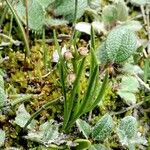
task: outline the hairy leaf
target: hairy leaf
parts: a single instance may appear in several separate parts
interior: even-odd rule
[[[30,118],[30,115],[26,110],[24,106],[24,104],[21,104],[19,107],[17,112],[16,113],[15,121],[14,122],[18,125],[23,128],[27,122]],[[35,123],[34,119],[28,127],[30,129],[34,127]]]
[[[121,0],[117,3],[116,2],[117,16],[117,20],[122,21],[126,21],[128,17],[128,7],[127,7],[125,2]]]
[[[94,144],[93,146],[92,144],[89,150],[110,150],[110,149],[101,144]]]
[[[150,1],[148,0],[130,0],[131,2],[132,3],[139,6],[143,5],[150,4]]]
[[[106,50],[109,60],[113,62],[122,62],[126,60],[128,58],[136,51],[137,45],[137,39],[135,34],[131,31],[125,28],[121,28],[123,27],[119,28],[116,28],[111,31],[107,38],[106,43]]]
[[[0,75],[0,88],[4,89],[4,80],[2,75]]]
[[[7,99],[7,95],[5,93],[4,89],[0,87],[0,106],[2,106],[6,103]]]
[[[48,26],[55,26],[64,25],[68,24],[68,21],[63,19],[58,19],[50,18],[45,20],[45,24]]]
[[[79,118],[76,122],[76,123],[78,127],[80,132],[82,132],[85,137],[88,138],[91,133],[91,126],[86,122],[80,119]]]
[[[42,27],[44,26],[45,22],[45,9],[53,2],[55,1],[53,0],[29,0],[28,3],[28,16],[29,28],[35,31],[42,31]],[[22,1],[19,1],[16,6],[16,10],[18,15],[25,24],[26,24],[26,10],[24,5]]]
[[[105,6],[103,10],[102,15],[103,20],[107,25],[107,23],[110,24],[116,21],[117,19],[117,10],[115,6],[113,5],[107,5],[109,6]]]
[[[44,9],[48,7],[49,5],[55,1],[56,0],[37,0],[37,1]]]
[[[140,85],[139,84],[138,79],[137,81],[136,77],[132,76],[123,76],[122,79],[120,86],[120,88],[117,93],[118,93],[119,96],[124,99],[126,103],[130,105],[131,104],[135,104],[136,102],[136,100],[135,93],[138,92],[138,89]]]
[[[96,140],[104,141],[108,136],[110,136],[113,130],[113,128],[114,126],[112,117],[109,115],[107,114],[105,115],[98,121],[94,127],[92,134],[92,137]]]
[[[128,92],[120,90],[119,89],[118,94],[125,102],[126,103],[129,105],[132,105],[136,103],[136,98],[135,94]]]
[[[142,26],[140,22],[139,21],[131,20],[133,21],[128,21],[120,25],[123,27],[129,29],[127,30],[138,31],[143,28],[142,27]]]
[[[130,92],[134,93],[138,92],[139,84],[138,79],[137,81],[136,77],[132,76],[123,76],[121,83],[121,88],[120,86],[121,90],[128,92]]]
[[[132,116],[128,116],[124,118],[123,118],[120,123],[119,128],[120,131],[124,132],[125,136],[129,139],[130,139],[135,137],[137,133],[137,123],[136,119]]]
[[[137,47],[137,38],[133,31],[126,29],[128,28],[120,27],[116,27],[110,32],[106,40],[98,50],[97,50],[99,54],[99,58],[102,63],[118,63],[122,62],[126,60],[136,51]]]
[[[67,0],[63,1],[56,7],[54,11],[56,15],[61,16],[59,15],[63,15],[65,18],[66,19],[71,22],[74,21],[75,7],[75,0]],[[88,5],[87,0],[78,0],[77,13],[77,19],[79,18],[84,14],[85,10],[85,9]]]
[[[119,126],[118,130],[117,131],[118,137],[119,135],[119,139],[122,145],[131,146],[129,145],[133,144],[133,147],[136,142],[134,142],[134,140],[136,137],[138,132],[137,131],[137,123],[136,119],[132,116],[128,116],[124,118],[123,118],[120,123]]]
[[[0,147],[3,146],[5,139],[5,130],[4,132],[1,128],[0,131]]]
[[[28,16],[29,28],[35,31],[41,31],[44,24],[45,14],[43,6],[41,6],[41,4],[37,1],[39,0],[30,0],[28,3]],[[25,24],[26,24],[26,14],[25,7],[21,1],[16,5],[16,10],[18,15]]]

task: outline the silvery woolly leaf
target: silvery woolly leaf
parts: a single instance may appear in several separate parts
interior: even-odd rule
[[[59,19],[49,18],[45,20],[45,24],[48,26],[57,26],[69,24],[67,23],[69,22],[63,19]]]
[[[0,88],[0,106],[4,106],[7,101],[7,95],[6,95],[4,90],[1,86]],[[3,85],[2,84],[2,86],[3,86]]]
[[[128,17],[128,8],[125,2],[121,0],[119,1],[115,4],[117,11],[117,20],[122,21],[126,21]]]
[[[0,75],[0,106],[2,106],[6,103],[7,99],[7,95],[5,94],[4,87],[4,80],[2,75]]]
[[[0,75],[0,86],[3,90],[4,88],[4,80],[2,75]]]
[[[89,5],[91,9],[100,9],[101,7],[101,0],[90,0],[89,3]]]
[[[32,0],[28,2],[28,18],[29,28],[33,30],[38,32],[39,30],[39,32],[42,31],[42,28],[45,22],[45,14],[43,6],[41,6],[41,4],[37,1],[39,0]],[[19,1],[16,6],[16,9],[15,7],[18,16],[20,17],[24,24],[26,24],[26,14],[25,7],[22,2],[23,1]]]
[[[136,51],[137,47],[137,38],[134,32],[131,31],[126,28],[122,27],[115,27],[108,35],[106,41],[106,51],[108,58],[110,61],[111,62],[115,62],[117,63],[122,62],[126,60]]]
[[[104,22],[104,23],[109,24],[110,24],[116,21],[117,19],[117,10],[115,6],[113,5],[108,5],[104,7],[102,13],[102,18]]]
[[[16,113],[15,121],[14,122],[18,125],[23,128],[30,118],[31,116],[30,115],[26,110],[24,104],[21,104],[18,109]],[[35,123],[35,122],[33,119],[32,121],[29,125],[28,128],[31,129],[34,127]]]
[[[69,22],[73,22],[74,21],[75,5],[75,1],[73,0],[63,0],[65,1],[61,1],[61,2],[54,10],[55,15],[57,16],[61,16],[63,15],[65,19],[69,21]],[[84,14],[85,10],[88,6],[88,4],[86,0],[80,0],[79,2],[78,0],[77,12],[77,16],[76,16],[78,20],[83,14]]]
[[[137,37],[133,31],[127,29],[127,28],[119,26],[118,26],[112,30],[108,35],[106,40],[101,45],[97,50],[98,55],[98,59],[104,64],[109,63],[121,63],[125,61],[134,54],[137,49]]]
[[[128,21],[120,25],[121,26],[128,29],[129,30],[134,31],[138,31],[143,28],[142,27],[142,26],[140,22],[139,21],[131,20],[133,21]]]
[[[82,132],[84,136],[88,139],[88,138],[91,133],[91,126],[86,122],[84,120],[78,119],[76,122],[76,123],[78,127],[80,132]]]
[[[41,125],[40,126],[38,131],[33,131],[35,130],[29,131],[29,132],[27,136],[26,137],[26,138],[31,140],[34,141],[41,143],[42,143],[46,146],[52,143],[56,143],[57,145],[58,141],[57,140],[60,135],[59,134],[58,130],[58,126],[57,124],[53,124],[53,122],[55,121],[52,120],[48,121]]]
[[[54,122],[52,121],[44,123],[45,124],[43,130],[44,131],[43,134],[42,140],[46,142],[50,143],[50,141],[53,141],[58,138],[59,134],[58,129],[58,125],[54,124],[56,125],[51,124]]]
[[[130,0],[132,4],[134,4],[138,6],[149,4],[150,4],[150,1],[148,0]]]
[[[124,100],[128,105],[132,105],[136,103],[136,98],[135,93],[139,91],[140,90],[138,90],[140,86],[138,81],[136,77],[130,75],[128,76],[123,76],[120,84],[120,88],[117,93],[123,100],[124,98]]]
[[[137,136],[136,135],[134,139],[132,139],[131,143],[139,144],[146,145],[147,147],[148,143],[146,142],[149,142],[145,139],[147,138],[140,135],[142,134],[139,132],[138,131]]]
[[[92,146],[88,149],[91,150],[110,150],[110,148],[108,148],[101,144],[93,144],[95,145],[90,145]]]
[[[132,93],[119,90],[118,92],[117,92],[120,97],[124,100],[126,104],[131,105],[137,104],[136,103],[136,99],[135,94]]]
[[[119,134],[120,138],[119,136],[120,140],[124,140],[124,138],[127,138],[129,140],[134,139],[137,135],[138,131],[137,133],[137,122],[136,118],[135,118],[132,116],[126,116],[126,117],[122,119],[119,125],[118,136]],[[120,136],[121,133],[121,135],[123,134],[124,136]]]
[[[48,7],[49,5],[55,1],[56,0],[37,0],[37,1],[44,9]]]
[[[93,129],[92,134],[93,139],[103,141],[108,137],[110,136],[113,130],[114,125],[112,117],[108,114],[107,114],[103,116],[96,124]]]
[[[139,83],[136,77],[132,76],[128,75],[130,76],[123,76],[122,79],[120,86],[120,90],[123,91],[127,92],[134,93],[138,92],[138,88],[140,87]]]
[[[138,132],[137,127],[137,123],[136,119],[132,116],[126,116],[126,117],[122,119],[119,125],[119,128],[117,129],[117,133],[119,137],[119,139],[122,145],[126,145],[130,150],[134,150],[135,149],[135,145],[138,144],[146,145],[147,147],[147,141],[145,137],[142,137],[140,132]]]
[[[138,65],[134,65],[129,63],[127,63],[123,66],[122,70],[125,74],[129,74],[132,75],[136,74],[139,75],[143,75],[143,71]]]
[[[75,29],[79,31],[90,35],[91,33],[91,26],[92,26],[95,32],[96,33],[100,34],[101,33],[107,34],[105,33],[107,32],[103,23],[98,21],[95,21],[91,23],[92,24],[85,22],[80,22],[75,25]]]
[[[0,131],[0,147],[3,146],[5,139],[5,130],[4,132],[1,128]]]
[[[81,32],[82,32],[86,33],[90,35],[91,33],[91,24],[89,23],[84,22],[80,22],[75,25],[75,29]]]
[[[107,32],[105,28],[105,26],[103,22],[95,21],[93,21],[92,24],[92,26],[95,32],[96,33],[100,34],[101,33],[106,34]]]

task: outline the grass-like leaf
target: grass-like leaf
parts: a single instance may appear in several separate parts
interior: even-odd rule
[[[30,52],[30,50],[27,36],[26,35],[25,31],[19,18],[11,3],[7,0],[5,0],[9,7],[11,11],[14,16],[20,30],[20,32],[22,35],[22,36],[25,46],[26,51],[25,51],[27,56],[29,56]]]

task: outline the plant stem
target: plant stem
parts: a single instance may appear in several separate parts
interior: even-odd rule
[[[26,35],[28,39],[29,42],[29,27],[28,14],[28,0],[25,0],[26,14]]]
[[[7,0],[5,0],[11,11],[14,16],[17,23],[21,32],[23,40],[25,45],[25,49],[26,51],[25,52],[26,56],[29,56],[30,52],[28,40],[25,33],[24,29],[20,20],[18,16],[10,2]]]
[[[0,19],[0,29],[3,24],[4,19],[6,14],[8,10],[8,6],[5,6],[5,7]]]
[[[12,29],[13,21],[13,15],[11,15],[10,23],[9,36],[10,38],[11,36]]]
[[[43,34],[42,43],[42,47],[44,55],[43,59],[44,63],[44,66],[47,73],[48,65],[48,50],[46,46],[45,35],[45,27],[43,27]]]
[[[147,22],[145,12],[144,6],[142,5],[140,6],[143,18],[144,23],[146,26]]]
[[[10,42],[17,46],[19,42],[17,41],[16,41],[10,37],[4,34],[0,33],[0,36],[6,39],[10,40]]]
[[[150,89],[149,85],[144,82],[141,78],[139,78],[137,74],[134,74],[134,75],[140,83],[142,85],[149,91],[150,91]]]
[[[78,7],[78,0],[75,0],[75,7],[74,20],[74,26],[76,24],[77,18],[77,13],[78,9],[77,11]]]
[[[67,118],[68,112],[67,113],[68,109],[67,100],[67,96],[65,82],[66,77],[64,67],[65,67],[64,58],[63,58],[61,53],[61,49],[58,42],[56,35],[56,31],[54,29],[53,31],[54,39],[57,51],[59,56],[58,69],[59,69],[60,81],[62,86],[62,90],[64,98],[64,118]]]
[[[144,62],[144,79],[145,85],[147,83],[149,71],[150,69],[150,62],[149,58],[146,58]]]
[[[148,54],[150,54],[150,13],[149,15],[150,12],[149,7],[150,6],[146,5],[146,17],[147,25],[148,39]]]
[[[63,96],[60,96],[60,97],[54,100],[50,101],[42,106],[41,108],[31,115],[30,119],[28,120],[23,129],[25,131],[30,123],[31,123],[31,121],[39,115],[43,110],[47,110],[48,109],[50,105],[59,100],[63,98]]]
[[[147,99],[136,104],[126,108],[117,112],[111,112],[110,115],[119,115],[128,111],[135,108],[140,106],[141,105],[142,105],[146,102],[150,101],[150,96],[149,96],[146,98]]]

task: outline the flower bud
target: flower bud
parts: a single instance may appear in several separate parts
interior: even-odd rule
[[[69,73],[71,74],[68,74],[67,78],[67,82],[70,84],[71,84],[75,81],[76,77],[77,76],[73,73]]]
[[[88,49],[85,47],[80,47],[78,50],[79,54],[82,56],[86,56],[88,53]]]
[[[71,60],[73,57],[72,53],[70,51],[66,51],[64,54],[65,61],[66,60]]]

